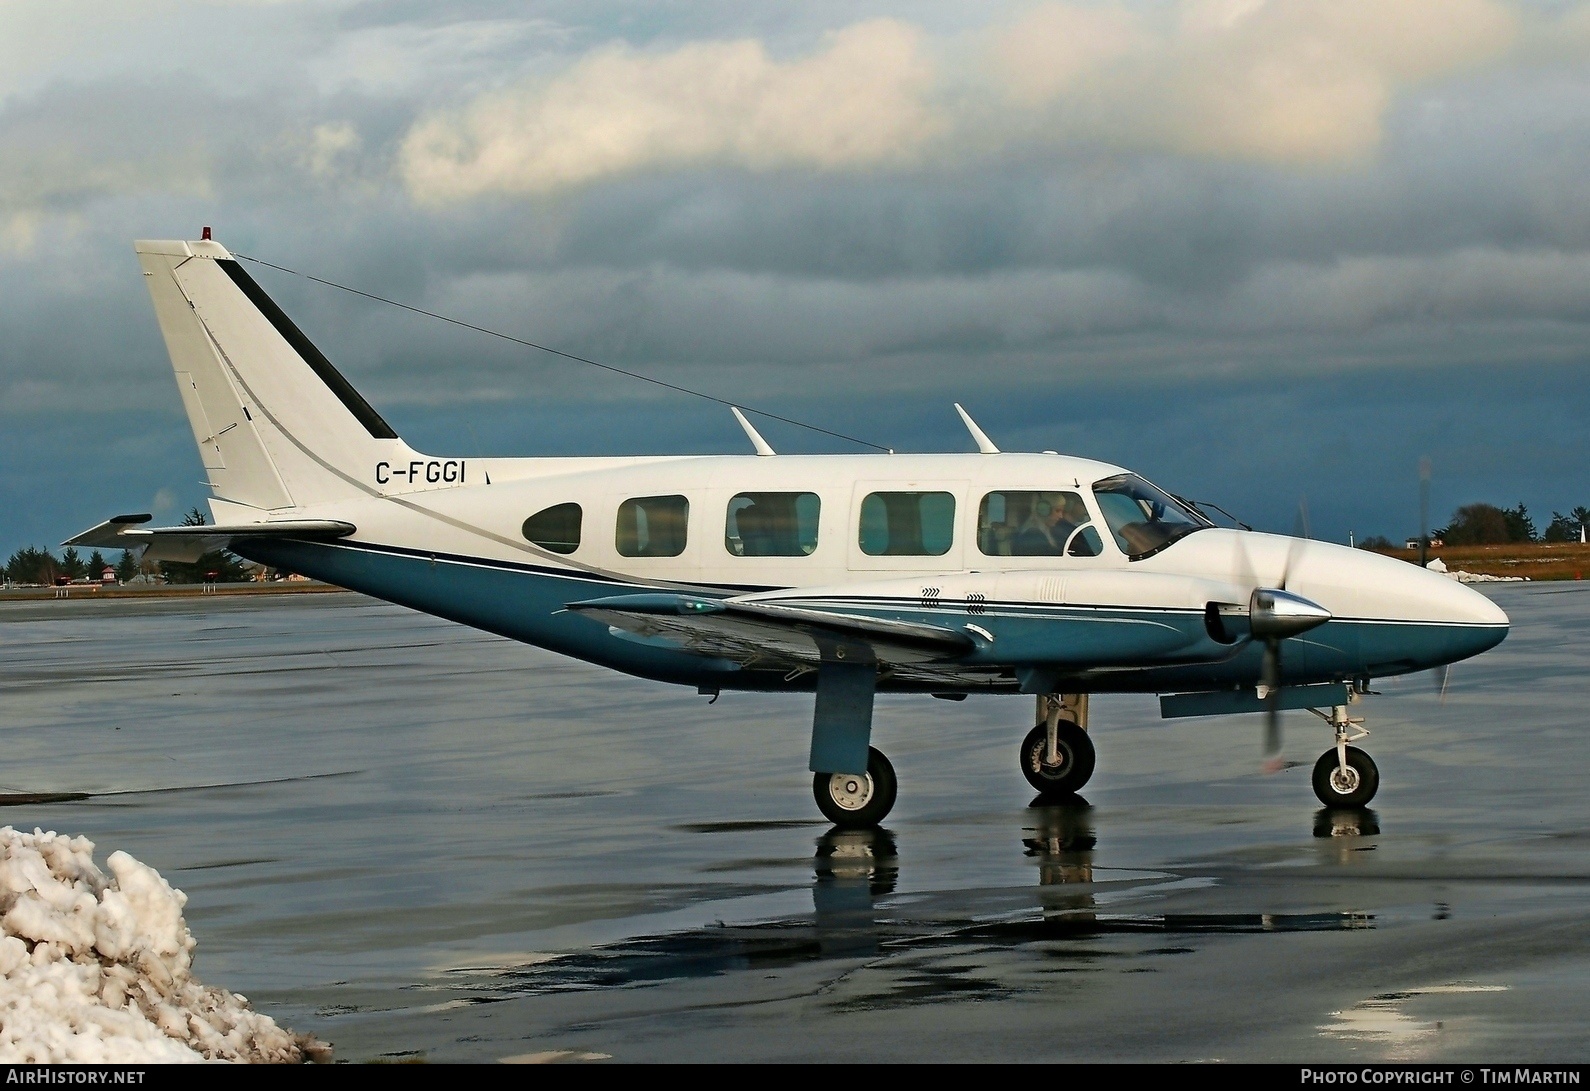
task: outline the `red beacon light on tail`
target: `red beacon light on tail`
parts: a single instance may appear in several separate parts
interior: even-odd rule
[[[202,229],[201,239],[204,241],[210,241],[212,238],[211,227],[205,225]]]

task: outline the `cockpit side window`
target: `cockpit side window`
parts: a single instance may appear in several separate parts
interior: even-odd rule
[[[978,528],[978,548],[986,556],[1057,556],[1090,557],[1099,555],[1103,547],[1098,532],[1091,524],[1092,517],[1079,493],[1067,491],[1003,491],[987,493],[979,506]]]
[[[1144,559],[1191,533],[1214,525],[1189,506],[1134,474],[1123,474],[1095,482],[1093,488],[1095,498],[1117,544],[1130,560]]]

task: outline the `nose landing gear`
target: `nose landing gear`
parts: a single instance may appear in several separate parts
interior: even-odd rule
[[[1313,769],[1312,785],[1318,799],[1328,808],[1354,808],[1366,806],[1376,794],[1379,784],[1378,766],[1366,752],[1350,744],[1368,736],[1369,732],[1362,727],[1362,718],[1349,718],[1347,705],[1333,706],[1329,716],[1317,710],[1311,710],[1332,725],[1335,733],[1335,745],[1320,756]]]
[[[1030,785],[1039,792],[1048,795],[1075,794],[1088,782],[1096,766],[1096,752],[1086,730],[1088,701],[1087,694],[1049,694],[1038,697],[1039,723],[1031,729],[1022,742],[1020,757],[1020,769]]]

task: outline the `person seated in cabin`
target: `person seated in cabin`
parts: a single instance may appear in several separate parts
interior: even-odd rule
[[[1018,556],[1057,556],[1063,553],[1066,541],[1076,525],[1067,518],[1067,509],[1062,498],[1056,497],[1054,502],[1048,499],[1039,499],[1033,505],[1028,517],[1016,533],[1011,546],[1011,554]]]
[[[736,514],[736,523],[742,547],[741,556],[768,556],[772,551],[765,514],[757,503],[750,503]]]

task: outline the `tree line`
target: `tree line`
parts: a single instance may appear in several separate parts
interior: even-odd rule
[[[1430,530],[1429,537],[1450,546],[1544,542],[1548,543],[1579,542],[1582,528],[1590,523],[1590,507],[1578,506],[1565,513],[1553,511],[1551,519],[1543,530],[1539,530],[1524,504],[1520,502],[1512,508],[1503,508],[1490,504],[1478,503],[1462,506],[1454,512],[1448,525]],[[1383,537],[1374,537],[1361,543],[1365,549],[1391,548],[1396,544]]]
[[[252,571],[242,559],[227,551],[206,552],[194,563],[162,562],[141,562],[135,551],[120,551],[120,558],[112,564],[97,548],[85,558],[75,547],[66,547],[58,557],[48,549],[30,546],[14,551],[4,564],[3,576],[14,584],[54,585],[63,577],[71,581],[84,579],[98,580],[106,567],[112,568],[118,583],[129,583],[141,575],[152,581],[178,584],[212,582],[246,582],[252,578]],[[181,521],[184,526],[207,526],[207,518],[195,507]]]

